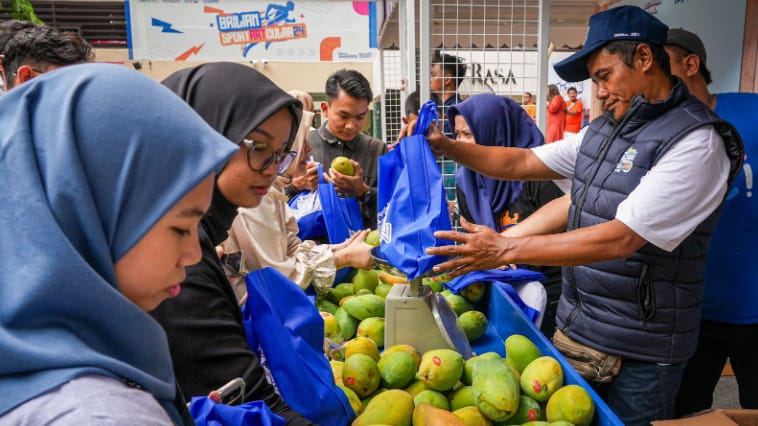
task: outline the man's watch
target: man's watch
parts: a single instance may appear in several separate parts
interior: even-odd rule
[[[374,192],[371,186],[369,186],[367,191],[360,197],[360,201],[364,203],[368,203],[373,200],[374,196]]]

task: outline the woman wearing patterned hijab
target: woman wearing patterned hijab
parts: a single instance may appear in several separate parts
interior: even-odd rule
[[[186,104],[152,80],[122,67],[98,64],[73,66],[45,74],[0,98],[0,201],[0,270],[0,422],[4,424],[46,424],[54,422],[69,424],[192,424],[183,399],[177,391],[165,334],[146,312],[179,292],[185,267],[200,260],[197,225],[210,204],[214,173],[234,154],[236,148],[204,123]]]

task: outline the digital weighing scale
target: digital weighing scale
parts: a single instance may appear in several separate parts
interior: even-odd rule
[[[457,325],[457,316],[443,296],[438,293],[433,292],[431,288],[422,284],[423,277],[433,275],[429,272],[413,280],[408,284],[394,284],[385,300],[385,332],[384,347],[388,347],[399,344],[409,344],[421,353],[435,349],[452,349],[462,354],[465,360],[472,356],[472,350],[463,330]],[[371,255],[380,269],[397,276],[407,276],[379,256],[378,247],[371,250]]]

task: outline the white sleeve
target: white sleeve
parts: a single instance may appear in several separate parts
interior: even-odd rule
[[[687,135],[660,158],[657,164],[641,179],[640,183],[617,208],[616,218],[628,226],[636,233],[649,242],[666,251],[672,251],[704,221],[721,203],[727,190],[727,181],[730,165],[722,139],[711,126],[706,126]]]
[[[574,174],[575,163],[580,146],[586,132],[589,126],[585,126],[579,133],[570,136],[562,140],[532,148],[535,155],[549,168],[559,174],[567,178],[572,178]]]

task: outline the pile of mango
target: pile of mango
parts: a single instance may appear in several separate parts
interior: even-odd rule
[[[505,342],[506,357],[490,352],[464,360],[461,354],[449,349],[430,350],[422,355],[409,345],[399,345],[387,348],[380,354],[374,340],[364,337],[359,337],[348,342],[344,361],[330,360],[336,384],[344,391],[357,415],[352,426],[385,425],[408,426],[412,425],[445,426],[523,425],[586,426],[593,421],[595,406],[590,396],[581,386],[564,384],[563,371],[558,361],[549,356],[543,356],[538,348],[526,337],[512,334]]]

